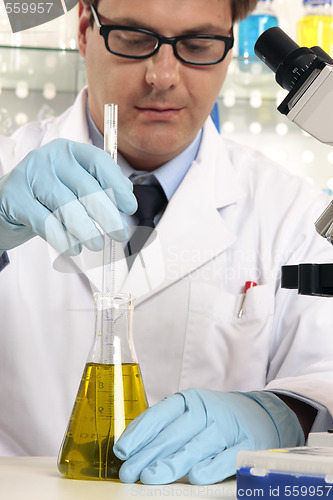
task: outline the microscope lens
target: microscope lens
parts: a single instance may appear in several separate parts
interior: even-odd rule
[[[258,39],[255,45],[255,53],[276,75],[276,81],[281,87],[289,91],[293,88],[295,84],[317,57],[314,51],[305,47],[300,47],[285,33],[278,27],[274,27],[265,31]]]

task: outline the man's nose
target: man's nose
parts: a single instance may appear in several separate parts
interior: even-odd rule
[[[181,63],[175,56],[171,45],[165,44],[159,48],[158,52],[148,59],[146,75],[146,80],[148,84],[162,90],[166,90],[177,85],[180,80],[180,76],[179,72]]]

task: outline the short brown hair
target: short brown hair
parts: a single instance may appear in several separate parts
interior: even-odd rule
[[[256,7],[258,0],[229,0],[231,5],[233,23],[241,20],[248,16],[252,10]],[[97,8],[99,0],[82,0],[82,2],[88,5],[92,5]]]
[[[253,9],[257,6],[258,0],[230,0],[231,4],[232,14],[233,23],[241,20],[248,16]]]

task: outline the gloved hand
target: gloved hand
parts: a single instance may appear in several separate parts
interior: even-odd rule
[[[225,393],[207,390],[189,389],[168,397],[147,410],[133,421],[125,430],[113,448],[117,457],[125,461],[120,468],[119,477],[122,482],[131,483],[140,480],[146,484],[164,484],[172,482],[188,474],[189,481],[193,484],[210,484],[222,481],[236,472],[236,458],[238,451],[249,449],[262,449],[302,445],[304,441],[304,434],[295,413],[274,394],[263,391],[244,393]]]
[[[119,211],[130,215],[136,211],[137,203],[132,191],[132,183],[122,175],[118,166],[105,151],[88,144],[83,144],[63,139],[57,139],[29,153],[11,172],[0,179],[0,252],[22,244],[34,236],[39,235],[61,253],[76,255],[82,250],[82,243],[92,250],[101,250],[104,245],[104,238],[94,222],[98,224],[106,234],[116,240],[124,240],[127,236],[127,226]]]

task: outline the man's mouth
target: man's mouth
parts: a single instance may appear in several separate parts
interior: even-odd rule
[[[175,118],[179,115],[183,108],[179,107],[171,106],[158,106],[151,105],[147,106],[141,106],[143,107],[138,106],[137,109],[141,115],[149,119],[154,120],[166,121],[171,120]]]

